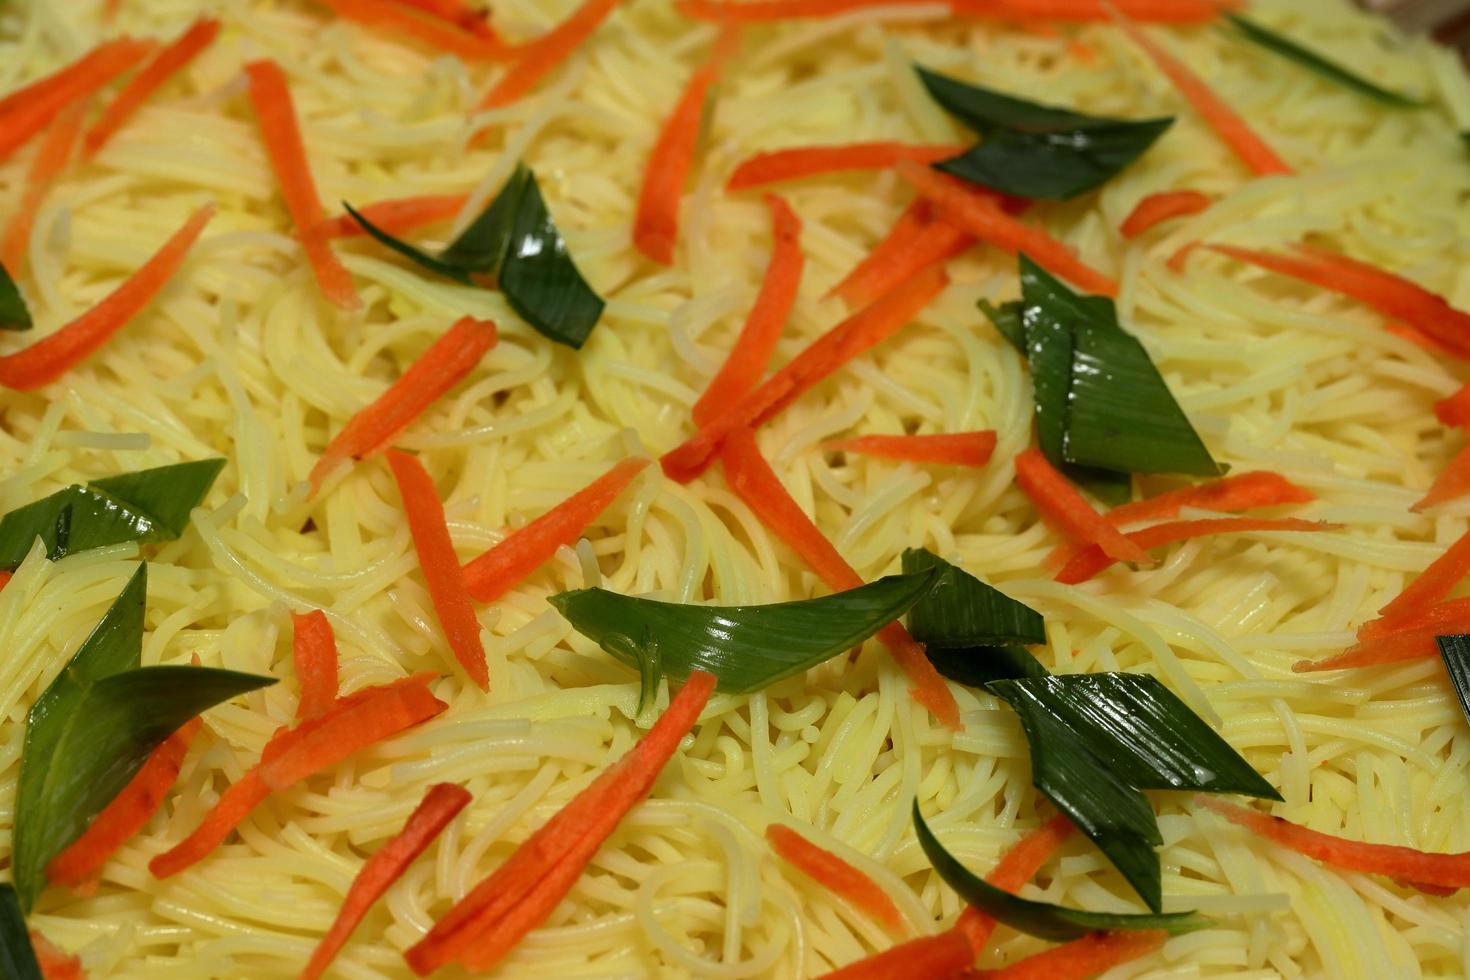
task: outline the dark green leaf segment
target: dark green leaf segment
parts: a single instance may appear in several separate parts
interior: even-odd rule
[[[1355,91],[1389,107],[1398,108],[1424,108],[1427,102],[1383,87],[1342,65],[1256,22],[1238,14],[1227,14],[1228,19],[1246,39],[1330,81]]]
[[[11,884],[0,884],[0,976],[10,980],[43,980],[43,975],[34,952],[15,889]]]
[[[382,231],[349,205],[343,205],[371,237],[424,268],[469,286],[484,279],[498,287],[517,314],[548,339],[575,348],[581,347],[600,318],[605,304],[581,275],[568,252],[565,241],[551,219],[533,172],[520,164],[488,208],[439,256],[431,255]]]
[[[23,331],[31,329],[33,323],[29,312],[16,284],[7,270],[0,264],[0,330]]]
[[[1436,642],[1443,662],[1463,712],[1470,721],[1470,635],[1460,634],[1436,637]]]

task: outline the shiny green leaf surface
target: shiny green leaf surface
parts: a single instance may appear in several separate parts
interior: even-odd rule
[[[29,330],[33,325],[32,318],[16,284],[4,266],[0,264],[0,330],[19,331]]]
[[[1456,695],[1465,717],[1470,721],[1470,635],[1462,635],[1441,636],[1436,638],[1437,646]]]
[[[15,889],[9,883],[0,884],[0,976],[8,980],[43,980],[43,975],[34,952]]]

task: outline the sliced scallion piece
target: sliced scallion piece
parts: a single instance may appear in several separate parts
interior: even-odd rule
[[[1436,637],[1436,643],[1460,705],[1467,719],[1470,720],[1470,635],[1460,634]]]
[[[10,980],[44,980],[39,963],[35,954],[14,887],[8,883],[0,884],[0,975]]]
[[[938,567],[940,574],[930,591],[909,610],[909,632],[924,645],[926,655],[941,675],[970,686],[981,687],[994,680],[1041,676],[1048,672],[1022,645],[1045,642],[1044,622],[1041,615],[925,549],[906,549],[901,560],[905,574]]]
[[[12,331],[25,331],[31,329],[33,324],[30,314],[16,284],[4,266],[0,264],[0,329]]]
[[[1425,100],[1408,96],[1381,86],[1374,82],[1273,30],[1238,14],[1228,13],[1227,17],[1246,39],[1289,60],[1321,77],[1363,94],[1386,106],[1398,108],[1423,108],[1428,104]]]

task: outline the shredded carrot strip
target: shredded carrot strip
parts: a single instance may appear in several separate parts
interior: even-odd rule
[[[103,16],[104,20],[109,22],[114,19],[121,6],[122,0],[103,0]]]
[[[342,19],[410,37],[435,50],[454,55],[467,61],[480,62],[503,59],[513,50],[491,32],[487,34],[488,24],[477,30],[460,23],[447,23],[440,19],[425,15],[419,2],[386,0],[319,0]]]
[[[319,490],[326,477],[343,461],[361,459],[382,449],[418,417],[429,405],[463,378],[497,342],[495,323],[466,317],[455,323],[452,328],[436,341],[373,403],[358,412],[330,442],[309,477],[314,493]]]
[[[1052,21],[1095,22],[1107,20],[1109,16],[1106,0],[949,0],[951,9],[956,15],[1005,19],[1024,23],[1031,18]],[[1202,23],[1215,19],[1222,10],[1230,9],[1237,4],[1218,3],[1213,0],[1114,0],[1113,4],[1121,14],[1133,20],[1160,23]]]
[[[397,0],[401,5],[422,11],[448,23],[454,24],[464,30],[483,38],[494,40],[498,37],[488,19],[488,13],[474,9],[462,0]]]
[[[319,716],[331,708],[338,695],[339,684],[338,669],[338,651],[332,628],[324,613],[318,609],[305,614],[292,613],[293,635],[293,663],[300,687],[300,696],[296,713],[298,721]]]
[[[784,824],[771,823],[766,830],[766,838],[778,855],[826,888],[839,894],[875,918],[896,929],[902,925],[902,916],[890,897],[872,878],[837,855],[813,843]]]
[[[166,794],[176,781],[189,747],[202,726],[202,721],[196,717],[174,732],[151,753],[147,761],[123,789],[91,822],[84,833],[49,863],[46,874],[53,884],[82,891],[93,887],[104,863],[125,843],[140,831],[160,808]]]
[[[479,602],[490,602],[500,597],[553,557],[559,547],[573,545],[585,531],[614,501],[650,462],[647,458],[628,458],[620,461],[599,478],[540,517],[511,534],[496,545],[464,566],[463,572],[467,593]]]
[[[386,685],[368,688],[337,700],[331,710],[290,730],[278,732],[266,745],[260,762],[222,793],[219,801],[190,836],[152,860],[148,866],[154,877],[166,878],[183,870],[210,854],[269,795],[337,764],[359,750],[432,718],[448,707],[429,692],[427,685],[435,676],[424,672]]]
[[[1397,630],[1382,636],[1365,639],[1338,654],[1317,660],[1302,660],[1293,664],[1293,671],[1299,673],[1361,668],[1438,657],[1438,649],[1435,641],[1437,636],[1470,632],[1470,617],[1463,617],[1459,622],[1447,621],[1435,626]]]
[[[569,57],[600,25],[616,8],[618,0],[584,0],[583,4],[568,18],[543,36],[519,48],[519,58],[489,91],[478,107],[482,110],[501,107],[517,101],[526,95],[538,81]]]
[[[767,184],[834,173],[889,169],[900,160],[912,160],[922,164],[928,164],[959,155],[966,148],[959,145],[928,146],[888,142],[870,142],[841,145],[808,146],[758,154],[740,164],[725,185],[728,191],[742,191]]]
[[[142,61],[153,49],[152,43],[123,38],[99,46],[70,66],[37,81],[0,100],[0,163],[5,160],[53,121],[67,106],[87,98]]]
[[[1144,549],[1152,549],[1194,538],[1224,534],[1255,532],[1300,532],[1332,530],[1342,525],[1291,518],[1271,519],[1231,517],[1176,521],[1157,525],[1128,533],[1125,537],[1133,544]],[[1056,575],[1055,580],[1064,584],[1076,584],[1090,579],[1113,564],[1115,559],[1105,555],[1098,545],[1094,544],[1077,551]]]
[[[888,459],[946,465],[980,467],[989,462],[997,443],[997,434],[992,430],[965,433],[916,435],[873,435],[825,442],[824,448],[858,453]]]
[[[988,980],[1084,980],[1159,949],[1168,937],[1161,929],[1130,932],[1099,932],[1090,934],[1036,954],[1001,969],[974,971],[971,976]]]
[[[960,181],[913,161],[901,160],[896,165],[897,172],[931,202],[939,215],[976,238],[1012,254],[1023,252],[1047,270],[1070,281],[1087,292],[1116,297],[1119,287],[1115,280],[1078,259],[1070,247],[1054,238],[1043,229],[1024,225],[1005,211],[996,199],[996,195],[972,188]]]
[[[453,961],[474,969],[488,969],[551,913],[583,872],[587,863],[633,807],[645,797],[683,738],[692,728],[715,688],[715,676],[695,670],[653,727],[616,763],[612,765],[530,837],[491,875],[482,881],[436,923],[427,935],[404,955],[411,968],[421,977]]]
[[[820,980],[931,980],[953,976],[973,964],[974,956],[964,936],[950,929],[937,934],[909,941],[821,976]]]
[[[1453,352],[1443,344],[1419,330],[1406,324],[1389,321],[1383,324],[1383,329],[1387,332],[1408,341],[1433,354],[1443,356],[1454,356]]]
[[[150,96],[214,42],[220,30],[220,21],[204,16],[196,21],[173,43],[158,53],[122,90],[106,108],[98,122],[89,129],[84,139],[83,157],[89,159],[95,155]]]
[[[1382,617],[1366,622],[1357,629],[1357,637],[1361,640],[1375,639],[1411,630],[1437,626],[1450,623],[1470,622],[1470,597],[1440,602],[1405,615],[1396,617]]]
[[[143,309],[168,283],[181,266],[188,252],[214,214],[214,205],[207,205],[198,211],[141,267],[96,306],[59,330],[23,350],[0,358],[0,385],[22,391],[32,390],[53,381],[96,351]]]
[[[10,571],[0,571],[0,591],[2,591],[12,578],[14,573]]]
[[[694,436],[662,457],[661,463],[667,476],[686,483],[707,468],[725,437],[738,429],[757,427],[772,419],[799,397],[852,360],[886,340],[917,316],[949,283],[943,269],[932,267],[901,283],[879,299],[829,330],[756,388],[700,428]]]
[[[357,209],[373,225],[390,235],[399,236],[424,226],[451,219],[458,215],[468,200],[468,194],[430,195],[380,201]],[[350,213],[323,222],[320,233],[328,239],[363,236],[368,233]]]
[[[1209,797],[1196,796],[1196,803],[1272,842],[1337,868],[1386,876],[1433,887],[1458,889],[1470,886],[1470,851],[1453,853],[1431,853],[1408,847],[1357,842],[1302,827],[1286,820]]]
[[[975,244],[975,238],[944,220],[933,220],[928,217],[928,202],[921,197],[902,216],[890,232],[829,294],[841,297],[851,308],[871,303],[923,271],[959,255]]]
[[[1110,559],[1147,564],[1152,561],[1143,547],[1131,541],[1096,512],[1069,481],[1057,471],[1038,449],[1030,448],[1015,457],[1016,483],[1037,508],[1044,522],[1056,532],[1080,547],[1095,546]]]
[[[1212,203],[1210,198],[1198,191],[1185,190],[1158,193],[1142,198],[1120,227],[1121,234],[1128,239],[1136,238],[1164,221],[1178,217],[1196,214],[1206,210]]]
[[[1123,14],[1114,18],[1127,35],[1154,63],[1246,166],[1258,175],[1286,175],[1294,172],[1250,127],[1247,122],[1198,76],[1183,63],[1150,39]]]
[[[316,980],[323,975],[332,961],[370,909],[387,890],[431,844],[448,824],[473,799],[469,791],[455,784],[440,783],[431,786],[400,832],[391,839],[365,862],[350,886],[334,923],[321,940],[300,976],[300,980]]]
[[[276,62],[269,60],[249,62],[245,67],[251,100],[261,129],[270,163],[280,185],[287,208],[323,295],[328,301],[344,309],[357,309],[361,304],[350,274],[332,250],[321,229],[324,213],[306,155],[296,112],[284,72]]]
[[[1425,608],[1446,598],[1451,590],[1470,573],[1470,531],[1467,531],[1393,600],[1380,609],[1380,615],[1386,619],[1396,618]]]
[[[989,884],[1013,893],[1032,878],[1074,831],[1075,827],[1065,815],[1057,815],[1035,830],[1029,833],[1009,849],[985,879]],[[972,906],[967,906],[961,913],[953,929],[963,934],[971,947],[973,957],[977,958],[984,952],[988,942],[997,925],[996,920]]]
[[[12,214],[4,235],[3,245],[0,249],[0,262],[14,275],[18,275],[23,267],[35,217],[51,186],[63,173],[70,161],[88,106],[87,99],[70,105],[59,115],[47,134],[27,174],[21,200]]]
[[[1457,426],[1470,428],[1470,384],[1466,384],[1451,395],[1435,403],[1434,410],[1438,419],[1446,426]]]
[[[85,980],[80,957],[67,953],[47,940],[39,933],[31,929],[29,936],[36,959],[44,980]]]
[[[718,79],[725,63],[738,47],[738,32],[728,25],[720,34],[709,57],[691,76],[672,112],[663,124],[645,170],[633,232],[634,245],[647,257],[662,265],[672,265],[678,236],[680,203],[696,152],[703,114],[710,91]]]
[[[1460,450],[1446,466],[1423,497],[1410,508],[1414,511],[1420,512],[1448,501],[1460,498],[1470,493],[1470,444]]]
[[[742,429],[730,434],[723,444],[722,461],[730,488],[751,508],[761,522],[798,554],[833,591],[848,591],[864,584],[861,577],[798,506],[760,452],[751,429]],[[878,636],[913,685],[911,695],[944,724],[955,729],[960,728],[958,707],[946,683],[925,654],[924,649],[901,624],[894,621],[879,631]]]
[[[431,477],[416,456],[390,448],[386,455],[402,498],[416,553],[438,618],[452,652],[480,690],[489,690],[488,671],[477,618],[466,585],[466,578],[457,558],[447,526],[442,505]]]
[[[721,409],[748,394],[764,374],[796,299],[805,263],[800,247],[801,222],[783,198],[766,194],[765,201],[771,213],[773,247],[760,292],[724,364],[693,407],[692,414],[696,425],[703,425],[715,417]]]

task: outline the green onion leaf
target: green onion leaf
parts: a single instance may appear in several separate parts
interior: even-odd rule
[[[15,510],[0,519],[0,567],[13,569],[23,560],[38,536],[46,544],[48,557],[54,560],[69,554],[129,541],[152,543],[176,540],[188,526],[190,511],[201,503],[224,465],[224,459],[212,459],[159,467],[95,481],[87,486],[75,485]]]
[[[749,693],[806,670],[853,648],[908,611],[932,586],[939,573],[931,570],[916,574],[886,577],[852,590],[807,600],[755,606],[719,607],[662,602],[593,589],[564,592],[548,600],[575,628],[620,662],[642,671],[651,646],[656,646],[663,674],[680,681],[695,669],[715,674],[719,691]],[[641,640],[634,640],[633,631],[641,631]]]
[[[25,331],[31,329],[33,325],[30,314],[16,284],[4,266],[0,264],[0,329],[14,331]]]
[[[61,673],[33,704],[27,717],[16,800],[12,872],[22,909],[29,909],[44,885],[46,864],[85,831],[92,819],[124,788],[159,744],[184,723],[213,705],[276,682],[273,678],[200,667],[166,666],[140,667],[146,587],[146,565],[141,566]]]
[[[640,675],[640,689],[637,714],[641,719],[645,711],[650,710],[654,707],[657,696],[659,680],[662,676],[662,667],[657,640],[653,637],[649,628],[645,627],[642,644],[637,649],[643,655],[637,656]]]
[[[1387,106],[1399,108],[1422,108],[1428,105],[1427,101],[1387,89],[1310,49],[1258,23],[1236,14],[1227,14],[1228,19],[1247,39],[1328,80],[1354,90]]]
[[[519,163],[500,192],[481,215],[445,250],[442,257],[444,262],[455,268],[494,276],[499,274],[509,249],[520,204],[532,179],[531,170]]]
[[[1097,188],[1136,160],[1153,145],[1172,124],[1171,117],[1133,121],[1091,116],[1037,103],[953,79],[918,67],[918,75],[930,94],[947,111],[984,137],[982,142],[960,156],[935,164],[936,168],[957,177],[1008,194],[1028,198],[1067,199]]]
[[[923,549],[907,549],[902,556],[903,574],[910,575],[938,568],[940,572],[932,587],[909,611],[909,628],[915,638],[930,646],[950,649],[1007,644],[1032,644],[1046,642],[1043,616],[960,568]]]
[[[998,331],[1022,356],[1026,355],[1025,333],[1022,318],[1022,305],[1020,301],[1008,301],[997,306],[982,298],[977,304],[980,310]]]
[[[35,955],[14,887],[6,882],[0,885],[0,976],[10,980],[44,980],[39,963]]]
[[[970,871],[941,845],[925,822],[915,800],[913,807],[913,819],[917,838],[924,852],[942,879],[968,903],[992,918],[1021,932],[1055,942],[1064,942],[1100,930],[1164,930],[1172,934],[1184,933],[1209,926],[1213,922],[1195,912],[1160,914],[1130,914],[1089,912],[1022,898],[994,886]]]
[[[1470,721],[1470,635],[1459,634],[1455,635],[1437,637],[1436,642],[1442,659],[1463,712]]]
[[[400,240],[380,229],[349,204],[343,201],[344,208],[372,238],[411,261],[430,271],[466,285],[474,285],[468,270],[444,261]]]

